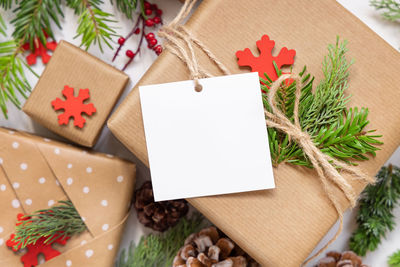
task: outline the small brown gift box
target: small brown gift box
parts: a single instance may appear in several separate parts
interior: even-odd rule
[[[35,120],[47,128],[68,139],[83,146],[92,147],[96,142],[103,126],[129,79],[127,75],[77,47],[65,41],[61,41],[58,45],[52,57],[32,93],[23,107],[23,111]],[[74,88],[74,95],[77,96],[80,89],[84,89],[88,88],[90,91],[90,98],[83,103],[93,103],[97,111],[90,116],[84,115],[86,122],[83,128],[75,127],[71,118],[68,125],[58,125],[58,117],[64,110],[55,111],[50,103],[57,98],[65,100],[62,91],[66,85]]]
[[[58,142],[24,133],[0,128],[0,208],[1,212],[0,221],[0,266],[15,267],[24,266],[20,261],[21,254],[16,254],[4,244],[15,231],[18,213],[29,214],[42,209],[46,209],[60,201],[70,199],[87,226],[87,231],[70,239],[65,246],[53,246],[62,254],[39,266],[85,266],[108,267],[113,265],[128,213],[135,181],[135,165],[131,163],[109,155],[91,152]]]
[[[348,39],[348,58],[355,58],[355,64],[351,67],[348,94],[353,96],[349,105],[369,108],[370,129],[378,129],[378,134],[382,134],[384,143],[374,159],[358,164],[368,175],[374,175],[398,146],[400,141],[400,108],[398,104],[400,97],[400,76],[395,73],[400,67],[400,54],[336,2],[332,0],[317,1],[263,0],[244,1],[240,0],[204,0],[187,23],[186,28],[210,50],[233,74],[250,70],[238,67],[235,52],[248,47],[255,53],[257,51],[256,42],[266,33],[274,40],[278,49],[285,46],[296,51],[294,73],[299,73],[305,64],[309,73],[315,76],[317,81],[323,77],[321,64],[327,52],[327,45],[335,42],[338,34],[342,40]],[[316,173],[312,170],[287,164],[282,164],[274,169],[276,189],[254,192],[189,199],[192,204],[254,258],[264,266],[299,266],[307,257],[321,239],[337,220],[337,215],[326,196]],[[116,136],[120,140],[148,166],[148,161],[138,87],[135,87],[108,122],[109,127]],[[145,85],[186,80],[190,77],[185,65],[174,55],[165,50],[138,84]],[[199,63],[206,70],[218,76],[218,70],[201,52],[197,51]],[[360,193],[365,185],[352,181],[356,192]],[[349,206],[340,192],[336,193],[342,197],[341,204],[344,210]]]

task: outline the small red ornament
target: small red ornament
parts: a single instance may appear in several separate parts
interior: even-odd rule
[[[46,41],[46,46],[43,45],[39,39],[40,38],[36,38],[34,42],[34,50],[30,50],[30,44],[26,43],[22,46],[24,50],[28,51],[28,49],[31,53],[27,56],[26,60],[28,65],[32,65],[36,64],[37,60],[37,57],[41,57],[44,64],[47,64],[51,57],[47,52],[49,50],[54,51],[56,48],[57,44],[55,41],[47,42]],[[45,31],[44,33],[46,38],[48,37],[48,36]]]
[[[148,19],[145,21],[145,25],[149,27],[155,26],[154,25],[154,21],[152,19]]]
[[[62,93],[67,100],[62,100],[59,98],[57,98],[53,101],[51,103],[53,107],[56,111],[64,108],[64,113],[58,116],[58,121],[60,125],[67,125],[72,116],[74,120],[74,126],[81,128],[83,128],[86,121],[81,114],[85,113],[89,116],[96,112],[96,109],[92,103],[88,104],[82,103],[90,97],[89,89],[80,89],[77,97],[74,96],[74,88],[70,87],[66,85],[63,90]]]
[[[135,53],[131,50],[127,50],[126,52],[126,56],[130,58],[134,58],[135,57]]]
[[[145,3],[144,1],[144,8],[147,9],[151,9],[151,4],[150,3],[146,1]]]
[[[136,33],[136,35],[140,33],[142,31],[138,28],[136,28],[134,32],[135,35]]]
[[[57,243],[61,245],[65,245],[70,237],[60,236],[50,243],[45,243],[46,238],[42,237],[34,244],[27,245],[26,248],[27,252],[21,256],[21,261],[24,265],[24,267],[33,267],[38,265],[38,255],[40,254],[44,255],[46,262],[53,258],[61,254],[60,252],[52,248],[52,244]],[[14,240],[16,234],[12,234],[9,240],[6,241],[6,245],[12,249],[15,252],[19,251],[23,245],[18,241]],[[18,214],[17,217],[19,222],[15,225],[21,224],[21,221],[29,220],[29,217],[26,217],[22,214]]]
[[[154,17],[153,20],[154,23],[157,24],[161,23],[161,18],[159,17]]]
[[[264,35],[260,40],[256,42],[258,48],[260,53],[259,57],[255,57],[252,53],[248,47],[242,51],[237,51],[236,55],[238,59],[238,66],[250,66],[253,71],[257,71],[259,74],[259,76],[265,79],[264,73],[266,73],[272,81],[275,81],[278,77],[273,63],[274,61],[279,69],[285,65],[290,65],[294,63],[294,56],[296,55],[296,51],[292,49],[290,51],[285,47],[282,48],[279,53],[276,57],[272,56],[272,51],[275,45],[274,41],[269,39],[268,35]]]
[[[154,38],[149,40],[148,41],[149,45],[152,47],[156,45],[158,41],[156,41],[158,40]]]
[[[153,48],[157,55],[160,55],[162,51],[162,46],[160,45],[158,45]]]
[[[151,32],[147,34],[146,33],[145,38],[148,40],[156,38],[155,37],[154,33],[151,33]]]
[[[118,44],[123,45],[125,43],[126,39],[124,37],[120,37],[118,40]]]
[[[156,12],[157,15],[160,16],[164,13],[163,12],[161,9],[157,9]]]
[[[146,9],[145,12],[146,15],[151,15],[152,14],[152,10],[150,9]]]

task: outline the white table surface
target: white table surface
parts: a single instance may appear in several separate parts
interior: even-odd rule
[[[344,6],[396,49],[400,48],[400,24],[383,20],[375,10],[369,6],[369,0],[337,0]],[[367,254],[363,261],[369,265],[382,267],[387,266],[387,257],[400,248],[400,207],[395,210],[396,220],[399,226],[395,231],[388,233],[387,237],[376,251]],[[149,171],[125,148],[119,142],[110,132],[106,127],[94,149],[98,151],[114,154],[138,163],[138,184],[149,178]],[[0,126],[9,127],[34,133],[51,138],[64,140],[33,121],[27,116],[13,106],[9,104],[9,121],[0,116]],[[156,58],[155,54],[143,44],[142,52],[135,60],[126,71],[131,80],[121,99],[125,97]],[[64,39],[79,46],[79,39],[74,39],[77,19],[72,10],[65,8],[65,17],[62,21],[63,30],[55,29],[56,40]],[[338,240],[332,244],[330,248],[341,251],[347,249],[348,240],[356,226],[355,221],[356,210],[346,212],[344,229]],[[136,214],[132,212],[120,247],[128,247],[130,240],[138,241],[141,235],[151,232],[139,224],[136,218]],[[174,17],[181,5],[178,0],[166,0],[158,1],[154,0],[164,12],[164,21],[169,21]],[[109,4],[109,1],[105,1],[104,10],[114,13],[119,22],[117,32],[122,35],[126,35],[131,29],[133,23],[125,18]],[[106,49],[103,55],[95,46],[88,51],[106,62],[111,63],[113,51]],[[400,166],[400,149],[387,161]],[[120,56],[113,65],[121,69],[126,60],[126,56]],[[13,17],[11,11],[6,12],[0,9],[0,13],[8,23]],[[42,73],[44,67],[39,58],[39,63],[33,68],[38,74]],[[137,40],[130,39],[124,48],[135,48]],[[319,247],[331,237],[335,231],[334,227],[326,236]],[[37,79],[30,75],[29,80],[32,86],[36,85]],[[11,35],[12,29],[10,25],[7,33]],[[0,37],[0,41],[5,39]]]

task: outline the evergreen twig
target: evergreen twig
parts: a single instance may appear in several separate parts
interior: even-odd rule
[[[400,267],[400,250],[398,250],[398,251],[391,255],[388,260],[388,263],[390,267]]]
[[[19,242],[23,248],[30,244],[34,244],[42,237],[46,238],[45,243],[50,243],[60,237],[69,237],[73,235],[79,234],[86,230],[86,226],[71,201],[59,201],[58,205],[45,210],[40,210],[30,215],[23,216],[28,220],[23,221],[21,224],[16,226],[16,231],[14,241]]]
[[[103,51],[102,43],[106,44],[110,48],[112,49],[110,42],[113,36],[116,36],[116,33],[112,26],[110,26],[106,23],[114,23],[117,21],[112,20],[113,16],[112,14],[101,10],[100,5],[104,2],[101,0],[67,0],[67,5],[75,10],[75,14],[79,15],[77,34],[74,38],[81,36],[81,46],[84,46],[86,50],[93,44],[98,44],[99,47],[102,53]]]
[[[116,267],[168,267],[172,265],[172,262],[178,251],[183,245],[186,238],[191,234],[197,232],[204,227],[204,221],[202,215],[198,213],[194,213],[190,219],[182,218],[178,224],[163,234],[151,234],[145,237],[142,237],[137,246],[136,246],[131,242],[127,255],[125,250],[122,251],[116,264]]]
[[[0,34],[4,36],[6,36],[6,25],[0,13]]]
[[[310,134],[317,147],[330,156],[355,165],[351,160],[368,160],[367,154],[375,155],[375,151],[378,150],[377,145],[382,143],[377,139],[382,136],[371,134],[375,131],[364,131],[365,127],[370,123],[367,119],[369,109],[363,108],[346,108],[349,97],[344,94],[347,88],[348,68],[353,63],[347,61],[345,55],[347,50],[345,41],[340,43],[338,38],[335,45],[328,45],[328,54],[323,62],[324,78],[317,87],[314,94],[312,90],[314,79],[311,75],[306,73],[306,66],[300,73],[302,90],[299,109],[299,117],[302,129]],[[271,155],[274,166],[284,162],[311,167],[312,165],[296,142],[291,142],[288,135],[273,128],[268,128]],[[296,86],[295,82],[288,84],[283,82],[277,94],[277,100],[278,106],[290,120],[294,120],[293,115],[295,92]],[[268,92],[272,82],[266,73],[264,79],[260,79],[263,91]],[[265,108],[270,111],[267,93],[263,93],[263,100]],[[281,71],[275,66],[278,76],[282,75]]]
[[[113,2],[115,1],[117,8],[120,11],[129,19],[133,19],[133,15],[137,9],[138,4],[140,4],[140,9],[142,14],[146,19],[146,16],[144,6],[144,0],[110,0],[111,4],[115,4]]]
[[[358,227],[351,237],[349,245],[351,250],[363,257],[367,251],[374,251],[380,243],[382,238],[385,238],[386,232],[394,230],[395,224],[393,210],[400,198],[400,168],[390,165],[387,167],[382,167],[377,176],[377,182],[373,185],[368,185],[362,194],[360,202],[360,206],[357,217],[357,221]]]
[[[5,10],[10,9],[12,5],[13,1],[14,0],[0,0],[0,6]],[[17,2],[17,0],[14,1]]]
[[[371,0],[370,2],[371,6],[375,7],[377,10],[381,10],[383,11],[382,16],[386,19],[390,21],[396,21],[400,19],[400,2],[399,2],[395,0]]]

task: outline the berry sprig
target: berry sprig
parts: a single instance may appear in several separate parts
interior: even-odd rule
[[[125,54],[129,59],[122,69],[124,71],[131,63],[134,59],[138,53],[140,53],[142,44],[144,39],[147,41],[148,47],[149,49],[154,51],[158,56],[162,51],[162,47],[158,44],[158,40],[153,32],[146,33],[146,28],[153,28],[158,25],[162,25],[162,19],[161,17],[163,13],[156,4],[152,4],[146,1],[144,3],[144,13],[140,13],[136,22],[132,30],[124,37],[119,37],[118,42],[119,46],[114,55],[112,61],[114,61],[125,44],[128,39],[134,35],[140,35],[139,42],[135,50],[130,49],[126,50]]]

